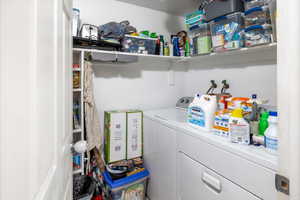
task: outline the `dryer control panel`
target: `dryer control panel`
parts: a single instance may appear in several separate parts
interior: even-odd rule
[[[194,97],[183,97],[179,99],[176,104],[176,108],[187,109],[190,104],[194,99]]]

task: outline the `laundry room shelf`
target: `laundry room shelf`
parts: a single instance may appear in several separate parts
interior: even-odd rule
[[[76,129],[72,131],[74,132],[72,133],[78,133],[82,132],[82,129]]]
[[[77,88],[73,89],[73,92],[81,92],[83,90],[80,88]]]
[[[82,169],[76,169],[78,170],[74,170],[73,173],[74,174],[78,174],[82,173]]]
[[[119,64],[131,64],[135,63],[142,64],[144,63],[149,64],[156,64],[160,62],[166,62],[171,64],[178,63],[183,63],[185,67],[187,63],[191,66],[198,67],[217,67],[236,66],[241,66],[245,65],[248,66],[252,64],[255,65],[260,64],[276,64],[277,58],[277,43],[272,43],[270,44],[252,47],[243,48],[236,50],[215,53],[215,52],[209,54],[203,55],[198,55],[190,57],[163,56],[142,54],[113,51],[90,49],[74,48],[73,50],[77,52],[81,52],[90,53],[93,62],[98,63],[118,65]]]
[[[177,62],[182,62],[186,61],[190,58],[189,57],[185,57],[165,56],[154,55],[144,54],[133,53],[114,51],[98,50],[94,49],[90,49],[74,48],[73,50],[79,52],[77,51],[81,51],[92,54],[91,55],[93,63],[94,62],[104,63],[111,64],[127,64],[139,62],[147,62],[151,63],[156,62],[168,62],[172,63]]]
[[[243,66],[243,64],[259,64],[276,63],[277,57],[277,43],[272,43],[270,44],[252,47],[243,48],[236,50],[221,52],[215,53],[215,52],[205,55],[192,56],[189,60],[190,63],[195,63],[199,64],[200,67],[213,66],[221,66],[236,65]]]

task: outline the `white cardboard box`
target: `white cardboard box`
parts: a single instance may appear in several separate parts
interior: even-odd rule
[[[127,114],[127,159],[131,159],[139,157],[141,157],[143,153],[143,115],[142,111],[128,111]]]
[[[126,112],[122,111],[107,111],[109,112],[105,112],[105,123],[104,127],[105,131],[105,157],[106,163],[110,163],[126,159]]]

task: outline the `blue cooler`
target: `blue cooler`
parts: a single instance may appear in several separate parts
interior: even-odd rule
[[[140,200],[145,200],[146,198],[146,191],[147,181],[149,177],[150,174],[148,170],[143,171],[127,177],[116,180],[112,180],[112,179],[110,175],[106,170],[103,174],[104,180],[106,184],[106,195],[108,199],[115,200],[133,200],[131,199]]]

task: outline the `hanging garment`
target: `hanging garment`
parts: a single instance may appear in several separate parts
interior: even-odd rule
[[[95,103],[93,89],[93,73],[92,64],[89,62],[85,62],[84,67],[84,101],[85,117],[85,121],[86,133],[88,145],[88,151],[90,151],[94,148],[101,149],[102,139],[103,139],[103,135],[100,129],[99,117],[97,109]]]

